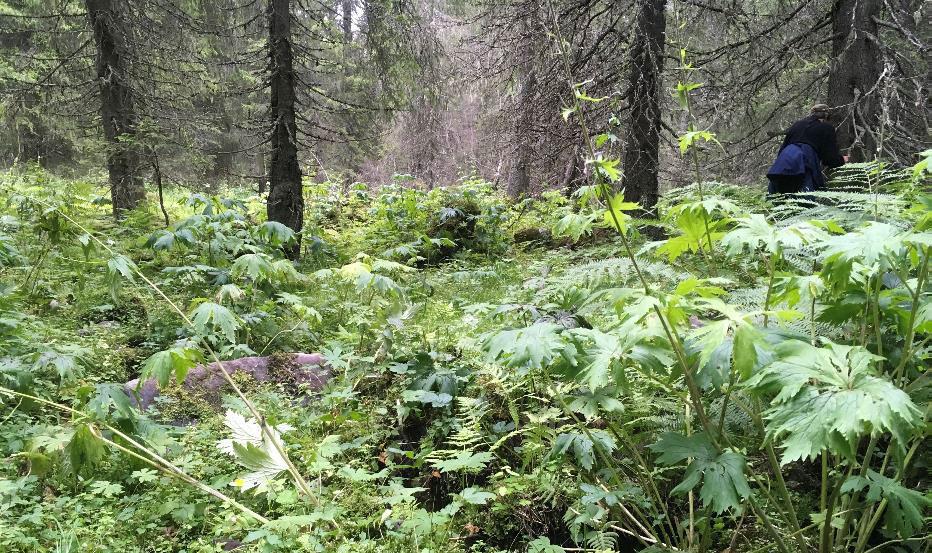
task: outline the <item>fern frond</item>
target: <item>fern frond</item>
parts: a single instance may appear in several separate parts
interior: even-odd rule
[[[482,427],[482,423],[490,408],[487,402],[480,398],[474,398],[457,396],[456,430],[447,440],[448,448],[435,450],[429,453],[426,459],[430,462],[435,462],[452,458],[465,452],[472,453],[485,443],[485,437]]]

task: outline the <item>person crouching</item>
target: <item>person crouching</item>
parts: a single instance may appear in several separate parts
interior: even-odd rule
[[[767,176],[769,181],[768,194],[783,194],[818,191],[824,188],[825,182],[822,167],[836,168],[847,162],[847,156],[842,156],[837,144],[835,129],[828,121],[830,109],[826,104],[817,104],[812,107],[808,116],[796,122],[788,129],[775,161],[768,171]]]

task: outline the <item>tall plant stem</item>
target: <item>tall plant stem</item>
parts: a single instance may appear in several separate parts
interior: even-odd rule
[[[822,527],[820,541],[820,553],[831,553],[833,546],[833,540],[834,534],[831,522],[834,516],[834,508],[839,496],[842,485],[853,473],[854,465],[851,465],[846,474],[842,477],[838,478],[836,485],[832,488],[829,494],[823,511],[825,516]],[[828,475],[827,464],[823,465],[823,485]],[[827,463],[828,451],[823,451],[823,462]]]
[[[766,442],[764,447],[770,467],[775,479],[777,492],[782,504],[783,510],[796,535],[797,542],[803,552],[807,546],[796,512],[795,506],[782,474],[781,466],[778,460],[772,443],[767,437],[765,428],[756,402],[754,402],[754,408],[745,410],[749,413],[756,428]]]
[[[764,524],[776,543],[779,550],[783,553],[790,553],[790,552],[779,531],[775,528],[764,510],[760,508],[753,496],[748,497],[748,502],[755,514]]]
[[[765,447],[766,454],[777,485],[776,488],[778,495],[783,504],[783,509],[794,531],[800,530],[800,524],[797,516],[796,509],[782,474],[781,467],[776,456],[772,443],[768,441]],[[800,533],[797,539],[803,551],[806,547],[805,537]]]
[[[704,201],[704,196],[699,165],[698,149],[693,146],[692,154],[694,161],[697,189],[699,193],[700,201]],[[708,219],[708,215],[703,207],[702,214],[705,234],[708,242],[709,254],[710,258],[714,258],[714,253],[712,239]],[[686,108],[691,118],[692,116],[687,92]]]
[[[836,533],[835,540],[835,544],[840,544],[844,539],[846,542],[846,549],[848,549],[847,544],[849,527],[851,523],[860,498],[858,492],[854,492],[849,496],[844,498],[841,507],[842,511],[848,511],[843,524]],[[860,465],[859,476],[863,479],[870,467],[871,458],[879,438],[879,433],[874,433],[870,438],[864,454],[861,459]]]
[[[828,457],[828,451],[823,450],[820,457],[821,457],[820,502],[820,511],[825,512],[827,508],[828,496],[828,482],[829,478]]]
[[[854,550],[855,553],[861,553],[866,545],[867,541],[880,519],[889,501],[885,497],[878,505],[872,517],[865,516],[861,523],[857,544]],[[922,437],[916,439],[903,460],[901,467],[894,476],[893,481],[899,481],[904,477],[906,469],[910,463],[915,453],[923,441]],[[888,447],[888,455],[892,446],[892,442]]]
[[[598,442],[584,422],[575,414],[566,402],[562,393],[551,384],[549,387],[553,397],[555,397],[566,415],[569,416],[593,444],[593,449],[596,455],[609,471],[616,486],[620,488],[625,484],[618,475],[618,471],[612,459],[598,446]],[[635,534],[639,539],[645,537],[649,539],[641,540],[647,545],[661,542],[648,528],[644,521],[639,520],[627,509],[623,505],[619,504],[620,509],[627,516],[645,536]],[[673,545],[670,541],[670,536],[664,536],[668,544]],[[665,534],[665,529],[661,526],[660,530]]]
[[[715,428],[712,424],[701,402],[701,394],[691,371],[679,338],[659,307],[654,304],[653,309],[659,320],[681,366],[693,406],[704,429],[708,431],[710,438],[715,446],[719,447],[718,442],[713,432]],[[568,54],[559,27],[559,23],[551,0],[547,0],[551,18],[552,30],[562,64],[566,83],[573,95],[575,111],[580,127],[583,140],[590,159],[595,159],[595,149],[589,133],[584,106],[576,96]],[[641,270],[621,224],[621,219],[610,201],[607,201],[607,209],[611,219],[620,237],[627,256],[647,296],[653,295],[650,286]],[[608,199],[612,189],[597,169],[594,173],[597,189]]]
[[[694,505],[694,494],[691,488],[688,493],[689,512],[688,531],[688,546],[690,550],[693,549],[694,541],[695,522]],[[684,418],[687,438],[691,435],[691,427],[690,404],[687,400],[685,403],[685,414]],[[693,463],[693,457],[689,457],[686,462]]]
[[[773,286],[775,278],[775,265],[773,259],[773,255],[765,255],[768,271],[768,281],[767,288],[764,300],[763,311],[763,325],[766,329],[769,323],[769,312],[772,295]]]
[[[815,316],[816,298],[814,293],[810,303],[810,344],[814,347],[816,344],[816,335]]]
[[[176,478],[204,492],[237,509],[263,524],[268,523],[268,519],[248,508],[232,498],[192,477],[175,465],[113,426],[104,423],[102,426],[134,447],[136,451],[103,436],[96,427],[89,423],[88,427],[95,438],[131,456],[144,462],[171,477]],[[12,390],[4,387],[0,387],[0,394],[31,400],[72,414],[80,419],[87,419],[87,414],[68,406],[61,404],[36,396]]]
[[[873,300],[871,303],[874,329],[876,344],[876,354],[883,357],[882,327],[879,312],[879,297],[881,289],[882,280],[878,273],[876,280],[875,291],[873,295]]]
[[[646,489],[650,490],[654,498],[657,502],[664,516],[665,523],[669,526],[669,531],[668,536],[674,536],[679,537],[677,530],[678,523],[667,510],[666,503],[661,497],[652,477],[646,478],[639,478]],[[608,427],[612,434],[623,444],[638,463],[644,474],[650,474],[651,470],[646,461],[638,449],[628,438],[626,434],[612,421],[607,421]]]
[[[694,142],[692,146],[691,153],[693,160],[695,179],[701,203],[705,199],[702,184],[698,148]],[[702,214],[705,234],[708,242],[709,252],[710,257],[714,257],[713,244],[708,219],[708,215],[703,207]],[[695,130],[695,118],[692,112],[688,89],[684,95],[684,107],[690,120],[688,130],[692,131]],[[687,68],[685,65],[685,56],[681,61],[682,76],[683,80],[688,82],[688,78]],[[700,239],[700,251],[702,250],[701,241]],[[677,20],[679,18],[677,13]]]
[[[912,299],[908,321],[907,333],[904,339],[904,350],[900,361],[893,373],[892,378],[895,383],[899,383],[900,378],[912,354],[914,348],[913,342],[915,335],[915,322],[925,282],[928,276],[930,252],[932,252],[932,246],[926,246],[924,250],[920,271],[917,279],[915,291],[912,294]]]

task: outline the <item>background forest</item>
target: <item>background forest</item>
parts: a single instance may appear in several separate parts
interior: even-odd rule
[[[917,552],[929,550],[928,440],[932,323],[928,4],[917,0],[0,0],[0,552],[13,551],[666,552]],[[847,165],[828,172],[828,188],[802,196],[768,197],[764,177],[788,126],[825,102]]]

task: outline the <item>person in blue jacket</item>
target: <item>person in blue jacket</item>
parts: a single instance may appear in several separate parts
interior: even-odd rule
[[[847,156],[842,156],[838,146],[834,127],[828,122],[830,110],[829,105],[817,104],[812,107],[808,116],[796,122],[788,129],[776,159],[767,174],[769,182],[768,194],[781,194],[816,191],[824,188],[825,182],[822,167],[836,168],[847,162]]]

